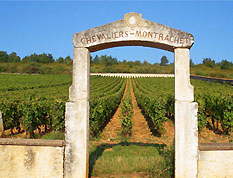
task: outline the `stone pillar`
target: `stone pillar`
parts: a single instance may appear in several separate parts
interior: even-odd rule
[[[175,178],[197,178],[197,171],[198,149],[198,139],[197,116],[197,112],[198,106],[196,102],[194,102],[194,92],[193,87],[190,83],[190,73],[189,64],[190,60],[189,55],[189,49],[185,48],[177,48],[174,50],[175,58]]]
[[[0,138],[3,137],[4,137],[4,129],[2,116],[2,112],[0,110]]]
[[[64,172],[65,178],[88,178],[89,162],[89,152],[88,148],[89,136],[89,109],[90,87],[90,53],[88,49],[84,48],[74,48],[73,63],[73,78],[72,85],[69,90],[69,99],[70,101],[66,103],[65,124],[65,131],[66,129],[65,138],[66,142],[65,155],[65,159]]]

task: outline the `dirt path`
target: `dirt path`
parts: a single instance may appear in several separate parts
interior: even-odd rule
[[[124,97],[127,91],[127,87],[129,87],[131,93],[133,109],[133,113],[132,122],[133,122],[132,135],[128,139],[129,142],[133,143],[137,142],[141,145],[152,144],[162,144],[170,146],[174,143],[174,125],[173,121],[169,120],[164,123],[164,131],[161,135],[161,137],[155,136],[151,133],[148,123],[142,113],[140,108],[138,106],[133,90],[132,83],[130,79],[128,79],[129,85],[126,85],[126,88],[124,92]],[[121,130],[120,115],[121,117],[121,104],[118,108],[108,125],[103,129],[102,136],[100,140],[92,141],[90,143],[99,148],[104,149],[104,152],[109,152],[114,151],[112,147],[107,148],[107,145],[116,144],[120,143],[122,141]],[[116,175],[110,174],[112,175],[104,174],[105,175],[98,174],[99,177],[91,176],[91,178],[145,178],[149,177],[147,173],[142,173],[124,174],[120,173]],[[206,127],[203,133],[199,137],[199,142],[210,142],[210,137],[213,136],[212,141],[220,142],[220,139],[219,140],[214,137],[215,134],[210,132]],[[95,165],[99,164],[100,159],[96,159]],[[227,142],[225,139],[221,138],[223,141]],[[98,173],[98,166],[96,169]]]
[[[120,141],[121,133],[121,125],[120,121],[121,109],[121,104],[120,104],[117,109],[114,115],[111,120],[104,129],[102,133],[102,136],[99,142],[104,143],[118,143]],[[128,87],[128,80],[126,86],[123,96],[124,97],[126,95]]]
[[[223,134],[218,134],[213,131],[215,130],[210,129],[206,127],[207,128],[202,128],[204,129],[200,132],[199,133],[199,143],[229,143],[231,139],[232,141],[233,139],[233,133],[231,133],[231,134],[227,136]]]
[[[141,109],[138,107],[135,95],[134,96],[132,84],[130,80],[127,81],[130,82],[129,88],[131,93],[132,98],[133,110],[134,111],[132,120],[134,124],[133,123],[132,134],[130,138],[129,136],[129,141],[132,142],[149,143],[153,143],[170,145],[173,143],[174,137],[174,125],[171,121],[164,124],[165,130],[163,134],[159,137],[153,136],[150,130],[146,120],[141,112]],[[121,109],[120,104],[118,108],[111,120],[104,129],[102,133],[102,136],[98,143],[109,143],[111,144],[120,142],[122,138],[121,133],[121,125],[120,121]],[[124,96],[126,94],[128,85],[126,85],[126,88],[124,92]]]
[[[134,111],[133,113],[132,122],[135,124],[133,124],[131,140],[137,142],[148,142],[150,140],[154,140],[154,138],[153,138],[146,120],[142,114],[140,108],[139,108],[137,103],[136,98],[133,91],[132,83],[130,83],[130,90],[132,98],[133,110]]]
[[[153,136],[150,130],[147,122],[141,111],[141,110],[138,106],[133,90],[132,83],[130,83],[130,89],[132,98],[133,110],[134,111],[132,120],[134,124],[132,130],[132,134],[131,141],[137,142],[148,143],[154,143],[170,145],[173,143],[174,137],[174,125],[171,121],[164,124],[165,129],[164,133],[162,133],[161,137],[159,137]]]

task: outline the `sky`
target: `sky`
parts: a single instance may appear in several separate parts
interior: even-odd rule
[[[155,22],[177,29],[193,34],[194,38],[194,44],[190,51],[190,57],[194,63],[202,63],[203,58],[209,57],[219,63],[223,59],[233,62],[233,1],[138,1],[80,1],[14,1],[4,1],[0,0],[0,51],[7,51],[8,54],[15,52],[22,58],[33,53],[41,54],[42,53],[51,53],[56,59],[59,57],[73,56],[72,34],[119,20],[124,18],[124,14],[131,12],[141,13],[143,18]],[[174,53],[159,49],[146,47],[127,47],[123,46],[99,51],[91,53],[92,56],[99,55],[111,55],[121,61],[125,60],[130,61],[139,60],[143,62],[145,60],[151,63],[159,62],[163,55],[167,56],[170,62],[174,62]]]

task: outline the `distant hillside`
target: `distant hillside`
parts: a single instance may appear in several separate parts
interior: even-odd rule
[[[26,56],[22,59],[14,52],[8,55],[5,51],[0,51],[0,72],[7,73],[17,73],[40,74],[72,74],[72,57],[68,56],[64,58],[60,57],[56,59],[50,54],[33,54],[29,56]],[[138,60],[134,61],[118,61],[115,57],[104,55],[100,56],[100,57],[96,55],[95,58],[91,57],[91,72],[94,73],[143,73],[166,74],[174,74],[174,64],[169,62],[166,56],[162,56],[159,63],[150,64],[146,61],[142,62]],[[194,64],[190,59],[190,68],[191,74],[203,76],[207,76],[221,78],[226,78],[233,79],[233,63],[226,60],[222,60],[221,62],[217,63],[213,60],[209,58],[204,58],[202,64]]]

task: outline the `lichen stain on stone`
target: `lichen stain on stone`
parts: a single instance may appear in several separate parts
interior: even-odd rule
[[[194,106],[195,111],[197,108],[198,110],[198,106],[197,102]]]
[[[34,153],[32,148],[27,148],[27,149],[24,160],[24,166],[28,169],[32,169],[34,165],[35,161],[36,152],[35,151]]]
[[[74,161],[73,158],[73,153],[74,149],[72,144],[71,143],[69,148],[67,148],[67,150],[68,152],[65,158],[66,166],[65,167],[66,171],[65,171],[67,175],[72,175],[73,166],[72,166]]]
[[[6,150],[7,152],[6,145],[1,145],[1,150],[0,148],[1,152],[1,153],[5,153]]]
[[[61,159],[60,155],[61,154],[57,155],[57,152],[53,152],[52,155],[53,160],[52,167],[53,171],[57,173],[59,173],[61,168],[60,166],[62,165],[59,163],[63,162],[62,157]],[[60,152],[59,148],[57,151]]]
[[[8,167],[12,168],[13,169],[15,167],[16,163],[16,159],[15,155],[11,153],[12,152],[8,150],[10,150],[9,147],[5,146],[3,146],[3,149],[6,150],[0,153],[3,155],[0,155],[1,158],[3,158],[3,162],[8,165]]]

